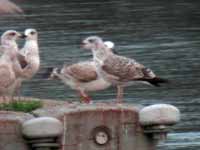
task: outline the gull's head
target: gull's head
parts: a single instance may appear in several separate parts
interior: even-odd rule
[[[109,41],[105,41],[104,43],[107,48],[110,49],[114,49],[115,45],[113,42]]]
[[[105,47],[103,40],[99,37],[97,36],[92,36],[88,37],[82,41],[82,47],[85,49],[91,50],[102,49],[100,48]]]
[[[15,41],[14,42],[18,39],[22,37],[22,35],[18,32],[14,30],[9,30],[5,32],[4,32],[1,37],[1,40],[2,44],[6,42],[10,42],[9,41],[11,42]]]
[[[37,38],[38,34],[36,29],[26,29],[24,32],[24,38],[27,40],[37,40]]]

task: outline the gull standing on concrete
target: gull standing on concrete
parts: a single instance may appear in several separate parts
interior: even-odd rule
[[[18,76],[16,86],[16,91],[19,95],[21,85],[24,80],[28,80],[32,78],[38,71],[40,66],[39,45],[38,47],[38,34],[36,30],[34,29],[26,29],[24,33],[24,37],[26,41],[25,42],[24,46],[19,52],[21,57],[19,57],[19,61],[20,61],[22,65],[22,62],[25,63],[25,64],[22,70],[20,70],[17,72]]]
[[[137,81],[150,84],[156,86],[160,86],[160,83],[165,83],[168,81],[166,80],[156,76],[151,69],[145,67],[144,65],[140,64],[133,59],[132,59],[122,56],[117,55],[111,52],[108,52],[107,48],[101,38],[97,36],[91,36],[82,41],[83,47],[83,48],[91,50],[93,54],[93,59],[98,70],[98,73],[107,81],[111,83],[116,86],[117,86],[117,102],[122,102],[123,96],[123,90],[125,86],[129,86],[133,84]]]
[[[25,77],[24,79],[31,79],[38,71],[40,67],[40,57],[39,53],[38,36],[38,31],[37,33],[36,29],[26,29],[24,33],[25,39],[26,40],[24,46],[20,51],[20,53],[24,56],[27,63],[27,66],[23,69],[23,73]]]
[[[83,61],[85,62],[81,62],[74,64],[67,66],[69,65],[64,65],[62,69],[60,71],[58,68],[54,68],[50,76],[51,79],[56,78],[60,79],[62,82],[78,92],[82,100],[86,103],[90,103],[91,101],[91,99],[87,93],[88,92],[97,91],[105,89],[109,87],[110,87],[111,84],[110,83],[106,81],[98,75],[96,66],[95,65],[94,61]],[[108,42],[104,44],[109,47],[108,51],[112,51],[114,44],[110,44],[113,42]]]
[[[7,30],[1,37],[1,43],[0,50],[1,54],[0,61],[0,94],[3,98],[5,101],[5,96],[12,95],[14,91],[14,89],[16,78],[15,69],[17,69],[21,67],[20,64],[15,63],[18,62],[18,54],[17,56],[18,51],[18,47],[16,41],[17,39],[21,37],[21,34],[13,30]]]

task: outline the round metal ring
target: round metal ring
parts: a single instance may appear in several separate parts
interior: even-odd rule
[[[108,144],[110,142],[111,138],[111,133],[109,128],[105,126],[100,126],[96,127],[94,130],[93,128],[92,134],[93,140],[96,145],[100,146],[104,146]]]

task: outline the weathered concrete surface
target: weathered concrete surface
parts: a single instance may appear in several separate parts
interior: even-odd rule
[[[64,133],[62,145],[63,145],[63,150],[100,150],[104,149],[113,150],[133,150],[133,148],[137,150],[154,150],[156,145],[155,141],[154,141],[143,134],[143,131],[139,123],[138,112],[139,114],[140,107],[132,104],[125,104],[105,103],[83,104],[77,103],[67,104],[68,105],[49,107],[50,108],[41,109],[34,111],[34,114],[38,116],[45,116],[56,117],[63,121],[64,127]],[[104,145],[99,145],[95,142],[94,137],[94,132],[97,127],[103,130],[108,130],[109,137],[110,141]]]
[[[171,105],[167,104],[154,104],[156,105],[151,105],[143,108],[139,113],[139,120],[141,124],[141,125],[145,126],[158,125],[172,125],[178,123],[180,119],[180,114],[179,110],[175,107]]]
[[[21,131],[21,123],[23,123],[25,121],[33,118],[33,116],[29,114],[16,112],[0,111],[0,150],[28,150],[28,149],[27,145],[22,136]]]
[[[60,137],[62,135],[63,129],[62,123],[57,119],[56,118],[48,117],[38,117],[40,118],[35,118],[27,121],[23,123],[22,128],[22,132],[25,137],[30,138],[49,138]]]
[[[141,113],[142,107],[131,104],[127,104],[105,103],[83,104],[74,102],[75,103],[47,100],[43,100],[43,107],[31,113],[36,117],[54,117],[60,120],[64,128],[63,136],[60,141],[61,149],[59,150],[134,150],[155,150],[157,142],[156,140],[153,140],[152,136],[148,136],[144,134],[144,131],[139,121],[139,113]],[[29,114],[10,112],[4,112],[0,111],[0,150],[29,150],[22,137],[22,134],[20,130],[20,123],[26,120],[33,118],[33,116]],[[153,106],[153,112],[158,116],[161,112],[162,117],[168,110],[164,108],[164,111],[160,110],[160,107],[155,109],[160,111],[155,111]],[[145,117],[151,115],[152,108],[145,107],[149,109],[143,109]],[[171,109],[176,112],[174,108]],[[168,114],[173,115],[174,113]]]

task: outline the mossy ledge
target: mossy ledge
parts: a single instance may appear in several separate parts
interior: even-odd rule
[[[63,106],[63,105],[67,106],[67,105],[72,102],[56,100],[45,99],[42,99],[30,97],[21,97],[21,99],[20,100],[16,100],[19,98],[15,97],[14,100],[7,100],[6,102],[2,99],[0,97],[0,111],[4,111],[21,112],[28,113],[32,114],[32,112],[38,109],[42,109],[49,108],[56,106]]]
[[[38,101],[34,100],[28,101],[22,100],[24,101],[15,101],[7,103],[1,103],[0,106],[0,110],[11,111],[27,112],[31,112],[37,109],[42,107],[43,103],[42,105],[42,101]]]

